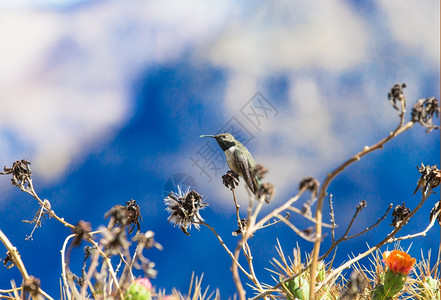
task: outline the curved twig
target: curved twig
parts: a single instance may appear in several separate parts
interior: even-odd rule
[[[400,114],[400,122],[396,129],[385,138],[370,147],[365,146],[364,149],[342,164],[332,172],[327,175],[320,189],[316,210],[316,214],[315,216],[317,221],[316,230],[317,239],[312,252],[312,261],[310,273],[310,286],[314,287],[316,282],[316,272],[321,242],[322,230],[321,221],[322,223],[322,212],[324,199],[327,194],[327,189],[329,185],[335,177],[346,169],[350,165],[359,160],[364,156],[378,149],[383,148],[384,144],[393,138],[411,128],[414,124],[414,122],[410,121],[403,126],[404,114]],[[314,288],[311,288],[310,291],[310,299],[314,300]]]

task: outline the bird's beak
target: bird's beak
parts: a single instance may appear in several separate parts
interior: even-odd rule
[[[208,137],[215,138],[215,136],[213,135],[200,135],[201,139],[203,137]]]

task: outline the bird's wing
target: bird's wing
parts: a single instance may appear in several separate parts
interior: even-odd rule
[[[250,189],[253,194],[256,194],[258,187],[256,180],[252,178],[251,169],[252,168],[249,164],[248,160],[246,156],[239,153],[241,152],[235,150],[234,154],[238,166],[247,185]]]

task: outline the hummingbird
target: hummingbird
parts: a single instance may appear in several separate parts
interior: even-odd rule
[[[252,156],[248,149],[241,143],[235,139],[233,135],[229,133],[221,133],[217,135],[202,135],[199,137],[210,137],[215,139],[224,152],[226,156],[227,162],[230,170],[242,177],[246,183],[251,192],[259,198],[259,188],[261,183],[258,177],[253,174],[252,170],[256,165],[255,161]],[[269,203],[266,198],[265,201]]]

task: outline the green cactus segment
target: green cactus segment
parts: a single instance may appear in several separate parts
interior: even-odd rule
[[[420,296],[424,299],[431,299],[431,297],[435,300],[441,300],[440,297],[441,293],[440,292],[441,286],[440,288],[440,283],[435,279],[430,276],[426,276],[423,281],[419,284]]]
[[[400,273],[395,273],[389,270],[384,275],[383,284],[380,284],[375,287],[374,292],[373,300],[386,300],[391,299],[401,291],[403,287],[407,277],[408,276]]]
[[[292,280],[287,282],[283,285],[283,289],[285,290],[286,294],[288,300],[297,300],[295,299],[304,300],[309,300],[310,286],[308,281],[300,276],[298,276]]]
[[[135,282],[130,285],[125,294],[124,299],[125,300],[150,300],[151,298],[151,292],[148,290],[142,285],[136,282]]]

